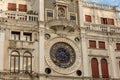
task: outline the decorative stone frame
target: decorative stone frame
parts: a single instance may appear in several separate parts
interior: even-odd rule
[[[73,15],[76,17],[75,23],[78,24],[78,20],[77,13],[73,12],[69,12],[69,16],[68,17],[70,21],[70,16]]]
[[[55,71],[62,74],[69,74],[77,70],[78,70],[79,66],[80,68],[81,60],[81,55],[79,49],[76,44],[72,41],[68,39],[64,38],[55,38],[49,41],[45,44],[46,48],[45,46],[45,58],[48,65],[49,66]],[[51,59],[50,56],[50,50],[53,44],[57,43],[58,42],[64,42],[70,44],[68,45],[72,45],[71,46],[75,51],[76,55],[76,59],[75,62],[71,67],[67,68],[61,68],[55,65]]]
[[[46,8],[45,11],[45,20],[48,21],[47,11],[48,12],[52,12],[53,14],[53,18],[52,16],[53,20],[55,15],[54,12],[54,11],[55,10]]]

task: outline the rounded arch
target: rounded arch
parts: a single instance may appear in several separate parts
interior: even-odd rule
[[[20,55],[19,51],[15,50],[13,50],[12,52],[11,50],[11,55]]]
[[[23,55],[26,56],[32,56],[32,53],[28,51],[26,51],[26,53],[25,51]]]
[[[10,59],[10,68],[11,72],[19,72],[20,68],[20,53],[17,51],[15,50],[11,52]]]
[[[99,78],[99,69],[98,62],[97,58],[92,58],[91,61],[92,75],[92,77],[97,78]]]
[[[108,63],[106,59],[104,58],[102,58],[101,61],[101,66],[102,74],[102,78],[109,78],[108,65]]]
[[[25,53],[24,51],[23,58],[23,64],[24,68],[23,66],[25,73],[27,71],[28,72],[32,72],[32,56],[31,52],[27,51]]]

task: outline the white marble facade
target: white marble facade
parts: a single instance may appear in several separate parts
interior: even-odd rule
[[[116,6],[97,3],[95,2],[88,2],[84,0],[18,0],[20,1],[14,0],[0,0],[0,44],[0,71],[4,73],[16,72],[16,74],[11,75],[6,74],[5,76],[2,76],[4,74],[0,74],[2,78],[5,79],[20,79],[25,80],[23,79],[44,80],[62,80],[60,79],[67,80],[95,80],[98,78],[99,80],[106,79],[120,79],[120,40],[120,29],[119,11]],[[102,60],[107,61],[107,70],[103,67]],[[14,5],[15,11],[9,9],[8,3]],[[60,45],[57,46],[52,49],[53,45],[58,44],[63,42],[66,46]],[[97,60],[97,65],[92,65],[92,59]],[[21,7],[22,9],[26,8],[26,11],[20,11],[20,5],[26,5]],[[99,67],[97,71],[95,71],[91,68],[95,66]],[[26,75],[22,75],[22,73],[25,74]],[[19,76],[15,75],[18,74]]]

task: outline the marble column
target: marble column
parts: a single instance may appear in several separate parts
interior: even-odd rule
[[[39,14],[38,18],[39,24],[39,44],[38,42],[39,48],[39,74],[44,74],[45,72],[45,63],[44,54],[45,56],[44,49],[44,0],[39,0]],[[45,80],[45,78],[43,76],[39,76],[39,80]]]
[[[101,58],[98,58],[98,60],[99,72],[100,78],[102,78],[102,74],[101,65]]]

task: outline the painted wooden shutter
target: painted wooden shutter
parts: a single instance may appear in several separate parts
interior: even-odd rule
[[[98,62],[96,58],[93,58],[91,61],[92,73],[92,77],[97,78],[99,78],[99,71]]]
[[[101,49],[105,49],[105,42],[99,41],[99,48]]]
[[[101,18],[101,24],[107,24],[107,18]]]
[[[114,19],[108,18],[107,21],[108,24],[110,25],[114,25]]]
[[[101,68],[102,72],[102,78],[109,78],[108,65],[107,60],[106,59],[102,59],[101,62],[101,66],[102,70]]]
[[[119,50],[120,50],[120,43],[116,43],[116,49]]]
[[[85,15],[85,18],[86,22],[92,22],[91,17],[90,15]]]
[[[89,47],[92,48],[96,48],[96,41],[89,40]]]
[[[12,3],[8,3],[8,10],[12,10],[15,11],[16,9],[16,4]]]
[[[27,5],[19,4],[19,11],[27,11]]]

